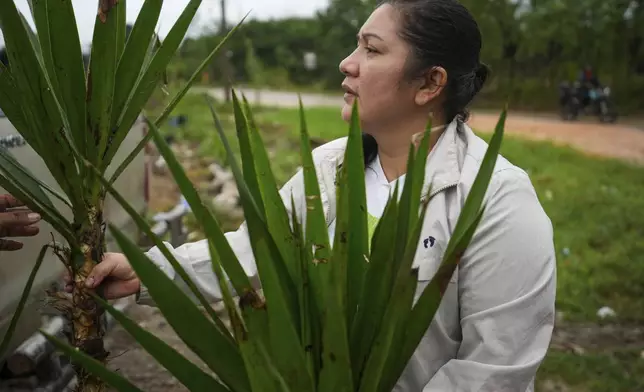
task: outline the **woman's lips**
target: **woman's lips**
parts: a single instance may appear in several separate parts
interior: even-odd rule
[[[344,84],[343,82],[342,87],[345,92],[344,97],[344,101],[349,104],[351,104],[358,95],[354,90],[345,83]]]
[[[344,101],[347,103],[352,103],[356,96],[353,94],[348,92],[344,94]]]

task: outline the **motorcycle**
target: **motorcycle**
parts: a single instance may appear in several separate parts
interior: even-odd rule
[[[571,85],[566,82],[560,83],[560,115],[564,121],[573,121],[577,119],[580,113],[597,116],[602,123],[613,123],[617,121],[617,113],[611,99],[611,91],[610,87],[590,87],[584,88],[578,81]]]
[[[598,116],[601,122],[606,123],[606,122],[613,123],[617,121],[617,113],[610,99],[611,91],[610,87],[605,87],[601,88],[595,88],[590,90],[589,93],[591,101],[591,113]]]
[[[577,82],[571,85],[567,82],[561,82],[559,90],[560,95],[559,99],[561,120],[568,121],[573,121],[578,118],[580,107],[582,106],[579,97],[579,87]]]

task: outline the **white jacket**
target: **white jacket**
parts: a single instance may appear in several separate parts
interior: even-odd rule
[[[435,318],[394,390],[409,392],[454,392],[458,391],[511,392],[533,392],[535,374],[548,349],[554,324],[556,280],[555,255],[551,222],[541,206],[527,173],[499,155],[486,197],[486,210],[473,239],[451,280]],[[447,127],[428,157],[423,195],[431,198],[414,263],[419,269],[419,283],[415,300],[436,272],[462,207],[475,178],[488,145],[465,124],[455,121]],[[166,244],[202,292],[212,300],[221,300],[220,289],[211,268],[207,241],[185,244],[175,249]],[[335,216],[335,189],[334,180],[337,164],[342,161],[346,137],[318,147],[313,153],[321,190],[321,196],[328,226]],[[257,278],[257,271],[246,229],[243,224],[240,230],[225,234],[249,276]],[[289,211],[291,191],[294,197],[299,218],[304,218],[306,211],[301,169],[280,191]],[[186,287],[157,248],[152,248],[147,255],[181,286]],[[144,287],[138,303],[154,305]]]

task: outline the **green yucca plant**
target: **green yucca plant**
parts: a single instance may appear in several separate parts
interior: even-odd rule
[[[90,63],[86,73],[72,2],[68,0],[28,0],[37,31],[30,28],[23,14],[19,12],[13,0],[1,0],[0,5],[0,28],[4,36],[10,67],[0,66],[0,107],[16,129],[44,162],[63,193],[59,193],[35,177],[4,148],[0,148],[0,185],[41,215],[64,238],[65,243],[47,245],[40,254],[16,312],[0,347],[0,353],[7,347],[47,247],[53,247],[76,283],[70,299],[61,293],[51,293],[55,307],[68,316],[72,323],[71,344],[94,358],[103,362],[107,354],[103,346],[102,309],[93,298],[94,292],[85,288],[83,282],[96,263],[101,262],[105,247],[105,224],[103,217],[105,186],[93,172],[97,169],[101,177],[107,176],[110,169],[108,184],[113,183],[135,156],[139,154],[151,135],[145,137],[118,168],[111,172],[110,165],[117,151],[162,77],[168,64],[182,41],[200,5],[201,0],[191,0],[161,44],[154,32],[164,0],[146,0],[130,34],[126,40],[126,0],[100,0],[93,35]],[[202,63],[184,87],[173,98],[156,121],[157,126],[163,123],[193,82],[218,51],[220,44]],[[101,381],[80,369],[78,390],[97,391],[104,389]],[[69,219],[51,203],[52,196],[62,202],[70,210]]]
[[[167,344],[98,298],[101,303],[144,349],[191,391],[383,392],[391,391],[433,319],[449,280],[471,239],[483,213],[482,204],[501,144],[506,113],[502,114],[471,191],[468,196],[437,273],[414,304],[418,270],[412,268],[421,229],[429,201],[420,199],[429,147],[429,130],[418,147],[411,145],[404,188],[395,190],[370,241],[368,236],[363,155],[357,107],[353,111],[343,163],[338,173],[337,224],[332,248],[325,222],[303,109],[300,103],[301,129],[301,151],[306,203],[306,221],[299,221],[292,196],[290,215],[280,195],[270,167],[270,161],[247,101],[233,94],[235,121],[241,151],[242,169],[237,163],[214,109],[210,106],[217,130],[228,153],[228,160],[236,179],[263,290],[263,296],[252,286],[215,218],[209,211],[154,124],[149,122],[154,140],[207,237],[214,273],[218,277],[230,325],[228,329],[167,248],[145,222],[104,178],[103,183],[116,200],[128,211],[142,230],[149,235],[167,258],[206,311],[202,313],[190,297],[153,264],[137,246],[114,226],[109,228],[142,282],[175,332],[212,372],[203,370],[185,358]],[[57,347],[120,391],[141,391],[134,384],[107,369],[99,362],[48,335]]]

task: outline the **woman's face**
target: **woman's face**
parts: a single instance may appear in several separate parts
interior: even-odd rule
[[[399,24],[397,12],[392,6],[385,4],[374,11],[359,31],[357,49],[340,63],[340,71],[346,76],[342,86],[345,91],[342,116],[345,121],[350,121],[352,106],[357,97],[362,127],[365,131],[374,131],[379,128],[387,128],[418,110],[418,106],[415,101],[418,88],[405,80],[405,67],[410,51],[409,45],[398,35]]]

